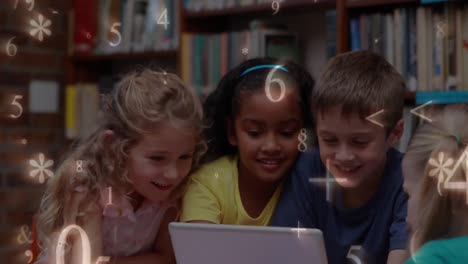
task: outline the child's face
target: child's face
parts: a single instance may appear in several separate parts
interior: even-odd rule
[[[342,188],[353,189],[374,186],[379,180],[382,175],[386,161],[386,154],[389,147],[396,143],[399,137],[398,131],[393,130],[387,138],[385,129],[360,117],[358,113],[349,113],[349,115],[343,115],[342,110],[340,106],[336,106],[316,114],[317,133],[321,159],[324,164],[329,164],[329,170]]]
[[[191,168],[194,150],[196,145],[196,141],[193,135],[186,130],[177,129],[166,122],[158,126],[156,133],[144,134],[139,142],[130,150],[128,160],[128,177],[132,182],[136,192],[148,199],[155,202],[163,201],[167,199],[172,190],[174,190],[188,174]]]
[[[284,98],[278,102],[273,102],[268,99],[263,89],[259,91],[241,95],[239,112],[235,118],[234,125],[229,121],[228,137],[231,144],[238,147],[240,160],[239,171],[243,175],[250,177],[255,177],[265,182],[274,182],[280,179],[291,168],[298,154],[298,134],[303,125],[302,114],[300,106],[298,93],[296,89],[287,89]]]

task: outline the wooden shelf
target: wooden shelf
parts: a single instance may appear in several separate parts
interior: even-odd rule
[[[347,0],[346,5],[349,8],[360,8],[371,7],[388,5],[407,4],[419,4],[421,0]]]
[[[91,62],[100,62],[120,60],[134,60],[147,59],[161,57],[167,58],[168,57],[172,57],[177,58],[178,50],[168,50],[166,51],[157,51],[137,53],[126,53],[104,54],[99,55],[97,54],[92,54],[86,55],[78,54],[72,56],[72,61],[82,63]]]
[[[264,4],[260,4],[230,8],[209,10],[193,11],[185,11],[185,17],[189,19],[203,18],[225,16],[242,15],[246,15],[258,13],[266,13],[270,12],[273,14],[272,3],[266,3]],[[279,13],[285,10],[290,10],[307,8],[311,7],[318,8],[335,8],[336,4],[336,0],[288,0],[284,2],[280,2],[280,6]]]

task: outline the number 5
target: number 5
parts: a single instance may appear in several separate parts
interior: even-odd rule
[[[265,91],[268,98],[270,100],[273,102],[278,102],[282,100],[285,95],[285,91],[286,89],[285,84],[282,80],[278,78],[272,79],[273,75],[278,68],[283,67],[281,66],[275,66],[275,68],[268,74],[267,79],[265,85]],[[279,98],[277,99],[276,100],[272,98],[271,91],[271,84],[274,83],[278,83],[281,92]]]
[[[23,111],[22,105],[18,102],[16,101],[23,98],[23,96],[21,95],[15,95],[13,100],[11,104],[11,105],[15,106],[19,108],[19,113],[16,115],[12,114],[10,115],[11,117],[17,119],[15,118],[19,118],[22,115]]]
[[[121,42],[122,38],[121,33],[115,28],[122,26],[120,25],[122,24],[117,22],[112,25],[111,30],[110,32],[116,34],[118,39],[116,43],[109,41],[109,45],[113,47],[114,47],[118,46]]]
[[[351,251],[355,250],[356,251],[362,250],[360,249],[363,247],[359,246],[351,246],[346,257],[349,259],[350,259],[356,264],[362,264],[362,263],[358,256],[353,254],[351,254]]]

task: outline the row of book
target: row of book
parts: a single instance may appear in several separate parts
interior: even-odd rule
[[[258,30],[235,32],[225,32],[218,34],[192,34],[186,33],[182,35],[182,69],[181,76],[184,81],[192,85],[199,95],[205,95],[212,91],[223,75],[243,61],[251,58],[267,56],[282,59],[287,59],[299,62],[300,55],[299,54],[297,34],[285,31],[269,29],[271,30]]]
[[[97,114],[102,106],[101,96],[109,94],[122,77],[118,75],[112,76],[108,75],[104,75],[99,78],[98,82],[91,82],[70,84],[65,87],[65,132],[66,138],[71,139],[81,138],[90,133],[96,124],[98,116]]]
[[[264,4],[269,3],[273,8],[277,8],[274,6],[276,5],[278,10],[280,7],[280,3],[284,1],[280,0],[278,1],[264,0],[184,0],[184,5],[185,9],[189,11],[193,11],[198,12],[196,11],[223,9],[238,7],[252,6],[258,4]],[[273,4],[273,2],[277,2],[277,4]]]
[[[178,32],[180,17],[179,6],[179,1],[167,0],[102,0],[98,1],[90,0],[75,1],[74,12],[74,41],[72,49],[74,53],[91,53],[104,54],[172,50],[179,48],[179,39],[180,33]]]
[[[381,53],[406,79],[410,90],[419,91],[468,90],[468,5],[461,5],[447,4],[442,6],[432,7],[423,6],[416,8],[399,8],[390,13],[367,14],[352,18],[350,22],[351,42],[351,50],[368,49]]]

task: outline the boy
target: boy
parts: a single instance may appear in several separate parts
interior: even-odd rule
[[[312,96],[312,106],[319,149],[306,152],[297,161],[290,176],[285,183],[284,189],[271,223],[275,226],[317,228],[323,231],[329,264],[346,263],[348,258],[349,263],[402,263],[406,260],[407,230],[405,219],[407,210],[407,196],[401,187],[403,182],[401,168],[402,154],[391,147],[400,139],[403,129],[402,115],[404,104],[405,82],[398,72],[382,57],[369,51],[359,51],[341,54],[332,59],[326,67]]]

